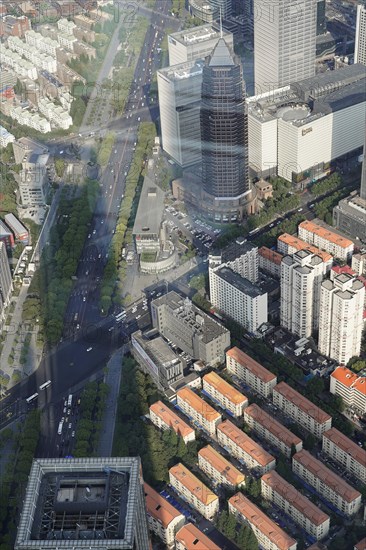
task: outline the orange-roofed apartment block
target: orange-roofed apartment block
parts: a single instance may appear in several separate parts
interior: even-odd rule
[[[297,237],[289,234],[285,233],[279,236],[277,240],[277,247],[278,251],[284,255],[290,255],[295,253],[301,250],[307,250],[313,254],[318,256],[322,259],[323,263],[324,273],[328,272],[331,268],[333,264],[333,256],[317,247],[316,247]]]
[[[169,550],[173,549],[175,544],[175,536],[177,532],[185,523],[185,516],[174,507],[170,503],[151,487],[146,483],[144,483],[144,488],[147,514],[148,518],[149,529],[160,538]]]
[[[183,438],[185,443],[195,440],[195,430],[185,422],[174,412],[170,408],[160,401],[158,401],[150,406],[150,419],[154,425],[164,430],[169,429],[174,430],[177,435]]]
[[[252,529],[256,537],[261,548],[265,550],[297,550],[297,542],[293,539],[247,498],[240,492],[229,499],[228,504],[229,512],[235,516],[240,523],[248,523]]]
[[[241,417],[244,409],[248,404],[248,399],[234,387],[223,379],[217,373],[212,371],[211,373],[207,374],[203,377],[203,389],[206,394],[222,408],[235,417]]]
[[[298,231],[299,238],[327,252],[338,259],[346,261],[352,258],[354,248],[354,244],[352,241],[313,222],[306,220],[299,224]]]
[[[313,537],[317,540],[322,540],[328,534],[330,525],[330,517],[326,514],[298,491],[275,471],[272,471],[261,477],[261,494],[265,499],[270,501],[277,506],[287,514],[302,528]]]
[[[273,250],[265,246],[263,246],[258,249],[259,267],[262,271],[269,273],[278,279],[280,277],[281,269],[281,262],[283,255],[279,252]]]
[[[204,400],[188,387],[185,387],[177,392],[177,405],[181,411],[190,418],[197,427],[202,429],[211,435],[215,435],[217,424],[221,422],[222,419],[220,414]]]
[[[271,396],[273,388],[277,383],[277,379],[276,376],[248,355],[235,346],[226,352],[226,365],[228,372],[241,380],[248,386],[265,397]]]
[[[345,515],[350,516],[358,512],[361,506],[361,496],[360,492],[353,488],[340,477],[318,460],[313,457],[309,452],[304,449],[292,457],[292,468],[294,473],[308,484],[312,486],[324,499],[332,504]]]
[[[244,464],[247,468],[256,472],[261,475],[275,468],[276,464],[275,458],[266,451],[263,448],[229,420],[226,420],[217,426],[217,438],[221,446],[225,448],[230,454]]]
[[[235,489],[245,485],[245,475],[243,474],[216,450],[212,446],[208,445],[200,450],[198,453],[198,465],[208,477],[213,479],[215,483],[226,487],[230,489]]]
[[[276,420],[269,414],[255,404],[252,404],[244,410],[244,422],[260,437],[266,439],[270,444],[280,450],[280,452],[289,458],[291,457],[291,453],[293,448],[298,452],[302,449],[303,443],[301,439]]]
[[[221,550],[221,548],[214,543],[201,531],[191,523],[189,523],[182,527],[176,536],[176,550]]]
[[[178,464],[169,469],[169,476],[170,484],[174,487],[181,497],[191,505],[205,518],[211,520],[217,513],[219,509],[219,500],[217,496],[182,464],[178,462]]]
[[[366,376],[360,376],[345,367],[337,367],[330,376],[330,393],[341,396],[344,402],[347,406],[352,407],[363,414],[366,413]]]
[[[322,445],[322,451],[340,464],[349,472],[363,483],[366,484],[366,451],[335,428],[332,428],[323,434]]]
[[[332,417],[298,392],[292,388],[285,382],[281,382],[273,389],[273,403],[277,406],[287,415],[292,418],[295,422],[303,427],[316,437],[321,438],[323,433],[332,427]]]

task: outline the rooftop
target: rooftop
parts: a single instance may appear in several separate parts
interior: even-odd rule
[[[236,66],[233,58],[233,52],[232,52],[223,38],[220,38],[217,43],[212,53],[209,58],[208,67]]]
[[[187,403],[191,407],[195,410],[204,418],[209,422],[214,422],[221,419],[220,413],[218,412],[188,387],[185,387],[177,391],[177,396]]]
[[[345,248],[353,247],[354,246],[352,241],[335,233],[324,228],[308,220],[305,220],[299,224],[299,228],[303,229],[309,232],[313,233],[322,238],[340,247]]]
[[[245,518],[275,545],[281,550],[287,550],[297,544],[296,541],[293,539],[247,498],[240,492],[229,499],[229,503]]]
[[[332,442],[356,461],[364,467],[366,467],[366,451],[335,428],[332,428],[323,433],[323,438],[329,439]]]
[[[239,485],[245,481],[245,476],[227,460],[217,451],[211,446],[207,445],[198,452],[198,455],[205,459],[212,467],[232,485]]]
[[[243,293],[253,298],[255,298],[264,294],[260,287],[238,274],[228,267],[224,265],[213,269],[214,272],[222,279]]]
[[[202,75],[204,61],[200,60],[193,61],[189,61],[179,64],[159,69],[158,73],[167,79],[171,81],[180,81],[196,76]]]
[[[193,45],[204,41],[216,39],[220,38],[220,29],[212,25],[207,24],[189,29],[176,32],[169,35],[168,40],[172,39],[186,46],[189,45]],[[232,37],[232,33],[223,30],[223,37],[228,38]]]
[[[314,254],[320,256],[325,263],[332,261],[332,256],[327,252],[321,250],[313,245],[310,244],[295,236],[291,235],[286,232],[278,237],[278,241],[284,242],[286,244],[294,248],[299,251],[300,250],[307,250]]]
[[[288,502],[312,523],[318,526],[329,520],[329,516],[316,506],[307,498],[304,496],[275,471],[271,471],[262,476],[261,481],[269,486],[285,500]]]
[[[173,506],[163,497],[156,491],[146,483],[144,483],[144,488],[146,505],[147,513],[155,519],[166,529],[174,519],[179,518],[184,518],[183,514],[180,512]]]
[[[175,540],[183,544],[186,550],[222,550],[217,545],[212,542],[209,538],[196,527],[191,523],[187,523],[178,531],[176,535]]]
[[[311,417],[317,422],[321,424],[326,422],[332,419],[332,417],[298,392],[292,388],[285,382],[281,382],[275,386],[273,390],[282,395],[286,399],[292,403],[304,412]]]
[[[226,397],[230,401],[234,404],[239,404],[244,403],[248,401],[247,397],[245,396],[230,384],[218,375],[216,372],[212,371],[203,377],[203,381],[205,381],[213,387],[220,393]]]
[[[167,343],[163,338],[159,336],[151,340],[145,339],[141,331],[137,331],[131,336],[140,344],[147,355],[155,362],[155,361],[160,364],[158,365],[164,368],[168,368],[172,365],[180,362],[179,358],[173,351]]]
[[[133,230],[133,235],[137,237],[147,235],[159,235],[162,218],[164,210],[164,203],[165,193],[147,176],[145,176],[141,192]]]
[[[187,488],[187,490],[205,505],[207,506],[213,502],[218,501],[218,496],[216,495],[195,476],[183,465],[183,464],[179,463],[171,468],[170,467],[169,473],[173,476],[183,485]]]
[[[26,233],[28,232],[27,228],[11,213],[7,214],[6,214],[4,218],[6,223],[9,227],[12,230],[17,234],[21,234]]]
[[[257,249],[257,247],[251,243],[246,241],[243,237],[238,237],[237,239],[229,244],[223,249],[221,253],[222,259],[222,263],[233,261],[238,258]]]
[[[364,538],[356,544],[355,543],[354,549],[357,550],[366,550],[366,538]]]
[[[343,479],[328,468],[321,462],[313,457],[309,452],[304,449],[293,455],[293,461],[297,462],[312,473],[315,477],[320,479],[322,483],[326,485],[337,494],[341,496],[345,501],[349,503],[359,498],[361,494],[348,484]]]
[[[346,367],[342,366],[339,366],[331,373],[331,377],[335,379],[344,385],[348,387],[356,390],[366,396],[366,377],[358,375]]]
[[[230,439],[262,467],[264,467],[276,460],[275,458],[266,451],[239,428],[227,419],[225,421],[217,425],[217,431],[225,434]]]
[[[158,401],[150,406],[150,411],[154,412],[158,416],[180,436],[185,437],[194,432],[193,428],[185,422],[173,411],[162,402]]]
[[[259,248],[258,253],[260,256],[268,260],[277,265],[280,265],[282,260],[283,256],[282,254],[269,248],[265,246],[263,246]]]
[[[250,371],[264,383],[268,383],[276,380],[276,376],[252,358],[237,347],[234,347],[226,352],[226,356],[230,357],[236,361],[244,367]]]
[[[257,422],[276,437],[276,438],[282,442],[288,447],[300,444],[302,441],[298,436],[294,434],[269,414],[258,406],[259,405],[253,403],[246,408],[244,412],[245,415],[249,415],[253,420]]]

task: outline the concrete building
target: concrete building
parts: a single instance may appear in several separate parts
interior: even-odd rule
[[[248,399],[234,387],[223,379],[217,373],[213,371],[203,377],[203,393],[206,395],[229,414],[238,418],[242,416],[244,410],[248,405]]]
[[[15,139],[14,135],[7,131],[4,127],[0,126],[0,146],[2,147],[6,147],[9,143],[13,143],[15,140]]]
[[[187,523],[186,525],[182,527],[176,535],[175,541],[176,543],[176,550],[199,550],[221,550],[219,546],[218,546],[203,533],[197,527],[191,523]]]
[[[268,297],[267,292],[263,292],[257,285],[242,277],[224,264],[217,267],[213,267],[209,266],[209,276],[210,298],[211,304],[216,308],[245,328],[248,332],[253,333],[264,323],[268,321]]]
[[[206,57],[211,54],[220,38],[220,29],[210,24],[199,26],[169,34],[168,39],[169,66],[175,65],[189,61],[202,60]],[[233,49],[233,36],[231,32],[223,31],[223,37],[228,46]]]
[[[175,344],[183,351],[195,359],[201,360],[207,365],[215,366],[224,360],[225,356],[225,351],[230,347],[230,332],[220,324],[194,305],[187,299],[183,300],[176,292],[171,292],[151,302],[151,314],[153,326],[158,329],[161,335]]]
[[[72,117],[70,115],[68,110],[63,108],[61,105],[56,105],[51,101],[45,98],[41,98],[38,103],[38,108],[40,113],[44,115],[53,125],[63,129],[68,129],[73,123]]]
[[[9,304],[13,288],[10,267],[5,244],[1,239],[0,242],[0,329],[2,326],[4,320],[5,322],[5,309]]]
[[[187,62],[161,69],[157,73],[162,145],[163,150],[183,169],[201,162],[201,140],[200,117],[200,107],[202,80],[203,60],[197,60]]]
[[[33,128],[42,133],[47,133],[51,131],[51,125],[49,121],[42,117],[37,113],[33,113],[28,111],[20,106],[13,106],[10,110],[10,114],[11,118],[15,119],[19,124]]]
[[[4,44],[0,44],[0,54],[2,65],[11,69],[15,72],[17,76],[21,76],[29,78],[31,80],[37,80],[37,68],[33,64],[26,60],[22,58],[22,56],[16,52],[9,49]]]
[[[339,476],[314,457],[304,449],[292,457],[292,468],[294,473],[317,491],[318,494],[326,501],[330,503],[346,516],[352,516],[361,508],[361,494],[348,484]]]
[[[366,376],[360,376],[345,367],[339,366],[331,373],[330,380],[330,393],[341,396],[346,406],[354,409],[361,414],[366,414]]]
[[[264,397],[269,397],[277,383],[277,378],[276,376],[237,347],[234,347],[226,352],[226,367],[229,373],[239,378],[247,385]]]
[[[355,479],[359,479],[362,483],[366,484],[366,451],[335,428],[331,428],[331,429],[323,433],[322,442],[322,451],[332,458],[335,461],[344,466],[347,471],[353,475]]]
[[[281,253],[271,249],[265,246],[261,246],[258,251],[259,263],[259,268],[263,271],[270,274],[274,277],[279,279],[281,275],[281,261],[283,257]]]
[[[282,326],[291,332],[301,337],[307,338],[318,328],[319,316],[320,290],[325,270],[322,259],[306,250],[301,250],[291,255],[285,256],[281,262],[281,289],[280,312],[280,321]]]
[[[198,453],[198,465],[210,479],[214,480],[214,483],[229,489],[235,489],[245,485],[245,476],[217,451],[212,446],[208,445],[200,450]]]
[[[161,247],[161,229],[162,217],[164,210],[164,199],[165,195],[163,191],[151,180],[149,176],[145,176],[143,185],[140,196],[132,234],[133,234],[137,253],[140,254],[159,251]]]
[[[73,21],[69,21],[69,20],[65,18],[62,18],[57,21],[57,26],[60,32],[67,35],[73,36],[74,32],[77,27],[77,26]]]
[[[280,382],[273,390],[273,403],[297,423],[315,436],[320,439],[325,431],[331,428],[332,421],[332,417],[288,385],[286,382]]]
[[[231,455],[237,459],[249,469],[255,472],[256,474],[261,475],[275,468],[276,464],[275,458],[266,451],[238,427],[228,420],[217,425],[217,439],[221,446]]]
[[[9,48],[24,57],[36,66],[38,70],[45,70],[51,73],[55,73],[57,70],[57,63],[56,58],[42,52],[38,50],[32,46],[24,42],[19,38],[15,36],[10,36],[7,43]]]
[[[331,268],[333,264],[333,256],[327,252],[315,246],[310,244],[305,241],[287,233],[285,233],[280,235],[277,239],[277,248],[278,252],[284,255],[291,255],[301,250],[307,250],[313,254],[320,257],[322,259],[325,271],[324,274],[328,273]]]
[[[352,266],[351,264],[352,269],[358,276],[366,274],[366,252],[360,252],[362,253],[353,254],[352,259]]]
[[[321,226],[311,221],[305,220],[299,224],[298,229],[299,238],[312,245],[324,250],[339,260],[347,261],[351,259],[354,248],[354,243],[350,240],[335,233],[327,230]]]
[[[159,428],[163,430],[170,429],[174,430],[177,435],[181,437],[186,444],[190,441],[195,441],[195,430],[185,422],[173,411],[161,401],[157,401],[151,405],[149,409],[151,422]]]
[[[43,550],[55,550],[58,546],[70,550],[82,544],[90,550],[111,550],[118,547],[122,549],[147,550],[150,546],[141,464],[139,457],[125,457],[99,458],[34,459],[29,477],[15,544],[15,550],[30,550],[41,546]]]
[[[169,478],[171,486],[176,490],[181,497],[185,500],[204,517],[209,520],[212,520],[218,512],[219,508],[219,498],[181,463],[178,464],[169,469]]]
[[[329,534],[330,517],[303,495],[284,479],[275,471],[272,471],[262,476],[261,481],[261,491],[262,497],[271,502],[287,514],[303,529],[312,537],[319,541],[324,538]]]
[[[20,171],[17,179],[19,187],[20,202],[23,207],[30,207],[47,204],[46,203],[49,186],[49,180],[47,170],[45,164],[37,161],[43,156],[34,155],[35,159],[35,163],[23,163],[24,168]],[[48,158],[48,154],[44,156]]]
[[[3,37],[16,36],[20,38],[24,37],[25,33],[31,28],[31,24],[29,19],[25,16],[15,17],[12,15],[6,15],[0,18],[0,36]]]
[[[6,224],[13,233],[15,242],[21,243],[27,246],[29,238],[29,233],[27,229],[18,219],[14,214],[10,213],[5,215],[4,219]]]
[[[364,327],[363,316],[365,293],[365,287],[363,282],[348,274],[344,273],[335,277],[333,281],[327,280],[323,281],[321,287],[320,299],[319,330],[318,347],[320,352],[343,365],[347,364],[350,358],[359,355],[361,348],[362,331]]]
[[[260,438],[264,438],[271,445],[280,451],[284,455],[290,458],[293,450],[299,451],[302,450],[303,443],[302,440],[279,422],[271,415],[266,412],[257,405],[253,403],[244,410],[244,421]]]
[[[159,337],[150,340],[143,335],[140,330],[131,335],[132,352],[135,358],[143,370],[150,375],[156,384],[161,390],[168,389],[171,384],[183,378],[183,364],[180,358],[176,355],[163,338]]]
[[[266,92],[315,75],[316,35],[316,2],[312,0],[278,0],[275,5],[269,3],[265,0],[254,0],[254,11],[256,15],[254,19],[254,69],[256,94]]]
[[[15,244],[14,240],[14,236],[12,232],[6,224],[1,220],[0,221],[0,242],[4,243],[7,250],[11,250],[11,248],[13,248]]]
[[[354,63],[358,63],[366,65],[366,6],[360,3],[357,6],[356,32],[355,40]]]
[[[58,42],[49,37],[45,37],[40,33],[33,30],[30,30],[25,33],[26,44],[46,54],[56,58],[57,51],[60,46]]]
[[[366,244],[366,199],[363,199],[356,193],[339,201],[338,205],[335,206],[333,210],[333,225],[340,231],[353,238],[357,238],[361,243]]]
[[[209,265],[213,267],[224,265],[230,268],[234,272],[253,283],[257,282],[259,274],[258,273],[259,262],[258,253],[258,247],[248,242],[242,237],[238,237],[237,239],[229,244],[223,249],[218,252],[212,250],[209,255]]]
[[[219,412],[218,412],[188,387],[184,387],[177,392],[177,407],[187,416],[191,419],[192,423],[212,436],[215,435],[217,425],[223,420]]]
[[[199,19],[205,23],[213,24],[217,18],[217,14],[215,10],[211,4],[207,3],[207,0],[188,0],[188,9],[192,16]]]
[[[265,550],[296,550],[297,546],[297,542],[293,539],[284,531],[259,508],[256,506],[246,497],[239,492],[228,500],[228,504],[229,512],[235,516],[240,523],[249,524],[257,539],[260,546]]]
[[[247,98],[248,113],[249,165],[250,172],[257,177],[265,177],[276,174],[295,184],[308,185],[313,179],[325,176],[331,165],[351,154],[355,155],[359,154],[364,142],[364,124],[366,112],[366,67],[357,63],[335,71],[328,71],[304,80],[292,80],[291,84],[266,93],[259,92],[255,95]],[[268,68],[271,64],[266,54],[265,64],[266,70],[265,77],[270,78]],[[276,6],[286,1],[282,0]]]
[[[185,516],[181,513],[156,491],[146,483],[144,483],[144,489],[146,506],[149,528],[166,546],[167,550],[173,550],[175,547],[175,535],[185,523]]]

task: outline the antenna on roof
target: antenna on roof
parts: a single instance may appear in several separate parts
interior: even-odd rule
[[[223,38],[222,22],[222,10],[221,5],[219,9],[220,9],[220,38]]]

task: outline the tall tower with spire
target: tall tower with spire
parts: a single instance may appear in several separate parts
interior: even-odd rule
[[[221,201],[236,199],[246,194],[249,188],[247,149],[247,119],[245,109],[245,94],[242,67],[226,43],[224,39],[220,38],[211,55],[206,59],[202,77],[201,120],[202,162],[202,169],[203,189],[209,195]]]

